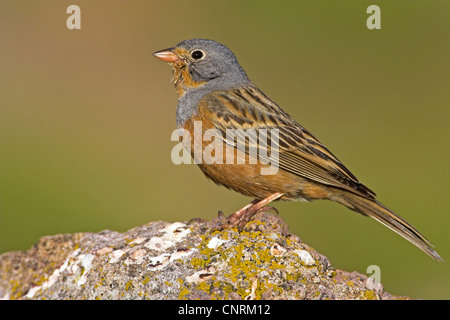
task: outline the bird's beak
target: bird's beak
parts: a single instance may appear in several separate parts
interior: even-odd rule
[[[179,60],[179,59],[178,55],[173,52],[173,49],[175,48],[168,48],[170,49],[166,49],[153,53],[154,56],[164,61],[169,62],[175,62]]]

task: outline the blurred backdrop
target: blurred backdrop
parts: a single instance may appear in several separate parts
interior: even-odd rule
[[[49,1],[1,1],[0,8],[0,252],[29,249],[41,236],[61,233],[96,232],[105,229],[121,231],[155,220],[182,221],[197,217],[212,220],[220,209],[229,214],[252,200],[209,182],[195,165],[174,165],[170,158],[177,100],[168,65],[152,57],[152,52],[172,46],[184,39],[199,37],[214,39],[230,47],[254,83],[322,141],[360,180],[378,194],[378,199],[419,229],[430,240],[447,263],[437,263],[408,242],[375,221],[356,214],[340,205],[324,201],[309,203],[275,203],[282,217],[288,223],[291,232],[328,257],[336,268],[365,273],[369,265],[379,265],[381,272],[381,281],[390,293],[426,299],[450,299],[449,192],[450,22],[450,1],[375,1],[381,8],[381,30],[368,30],[366,9],[373,1]],[[68,30],[66,9],[71,3],[81,7],[81,30]]]

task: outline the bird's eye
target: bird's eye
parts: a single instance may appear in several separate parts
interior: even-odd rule
[[[191,56],[194,60],[198,60],[203,58],[204,56],[204,52],[200,50],[194,50],[191,52]]]

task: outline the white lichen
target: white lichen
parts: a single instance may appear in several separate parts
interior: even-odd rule
[[[84,269],[83,268],[83,273],[77,282],[77,286],[81,286],[85,284],[87,280],[87,276],[89,272],[92,268],[92,263],[95,257],[95,255],[91,254],[88,254],[84,255],[80,255],[77,260],[80,261],[81,259],[81,265]]]
[[[183,240],[191,231],[184,223],[177,222],[170,224],[163,228],[159,230],[163,234],[156,236],[152,237],[144,246],[149,249],[154,250],[160,251],[164,251],[169,248],[174,246],[177,243]]]
[[[111,256],[109,263],[114,263],[118,262],[121,257],[128,251],[129,251],[129,249],[121,250],[122,249],[117,249],[112,252],[110,256]]]
[[[312,266],[316,264],[316,262],[309,252],[305,250],[294,250],[293,252],[297,254],[300,258],[302,262],[303,262],[305,266]]]
[[[78,255],[81,250],[80,248],[77,249],[73,251],[74,252],[69,253],[63,264],[58,268],[53,271],[53,272],[46,281],[44,281],[41,285],[32,287],[27,293],[25,296],[27,298],[33,298],[37,292],[41,290],[45,290],[49,288],[56,283],[61,273],[65,271],[67,269],[73,264],[77,264],[82,260],[80,259],[76,259],[74,260]]]
[[[208,248],[211,249],[215,249],[217,248],[224,243],[228,241],[218,238],[220,237],[214,236],[216,237],[211,238],[207,245]]]

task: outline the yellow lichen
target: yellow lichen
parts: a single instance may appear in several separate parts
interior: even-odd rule
[[[178,299],[180,300],[184,300],[186,295],[190,292],[189,291],[188,288],[184,287],[185,288],[181,288]]]
[[[128,281],[125,285],[125,290],[128,292],[132,287],[133,289],[132,281],[131,279],[130,281]]]
[[[373,291],[364,291],[363,294],[364,299],[369,300],[378,300],[379,298],[377,294]]]

